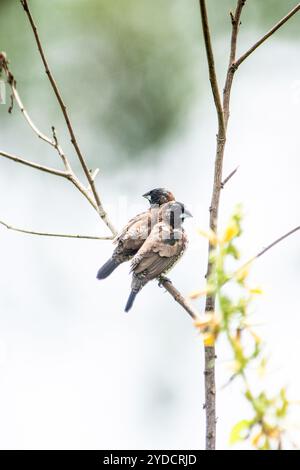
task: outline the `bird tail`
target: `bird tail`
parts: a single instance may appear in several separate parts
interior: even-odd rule
[[[138,291],[132,290],[131,291],[131,292],[128,298],[125,308],[125,312],[127,312],[131,309]]]
[[[97,279],[101,280],[106,278],[117,268],[120,263],[113,258],[110,258],[98,271],[97,275]]]

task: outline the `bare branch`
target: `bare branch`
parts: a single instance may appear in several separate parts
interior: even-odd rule
[[[74,175],[74,173],[72,169],[68,159],[64,153],[60,145],[59,144],[57,136],[55,127],[53,126],[51,127],[53,139],[52,146],[56,149],[62,161],[67,172],[68,172]]]
[[[209,224],[210,228],[213,232],[217,232],[217,228],[219,203],[222,180],[223,158],[226,139],[226,129],[223,111],[216,74],[209,27],[205,0],[200,0],[200,9],[202,24],[202,28],[204,37],[211,87],[218,119],[218,125],[217,144],[215,160],[214,177],[210,208],[210,219]],[[216,414],[215,391],[215,350],[214,346],[209,347],[205,345],[205,402],[206,424],[206,450],[214,450],[216,442]],[[205,312],[209,313],[215,310],[215,298],[213,294],[206,297]],[[210,253],[214,249],[213,245],[209,242],[208,253],[208,263],[206,276],[209,278],[212,268]]]
[[[64,171],[57,170],[53,168],[41,165],[19,157],[15,155],[2,151],[0,151],[0,156],[2,156],[15,162],[34,168],[41,171],[63,177],[69,179],[71,179],[71,175],[68,173]]]
[[[68,159],[63,150],[59,144],[55,127],[52,125],[52,131],[53,141],[39,130],[30,117],[23,104],[19,94],[16,88],[16,81],[11,71],[8,66],[8,62],[5,53],[0,53],[0,68],[5,72],[7,79],[12,91],[12,100],[15,99],[26,120],[32,129],[37,135],[37,136],[50,145],[56,150],[62,161],[67,172],[62,172],[58,170],[51,169],[42,165],[35,164],[15,156],[8,154],[4,152],[0,152],[0,155],[5,156],[19,163],[22,163],[37,169],[61,176],[67,177],[89,202],[98,213],[98,207],[94,199],[89,192],[91,187],[85,188],[75,174],[72,169]],[[91,177],[94,179],[97,176],[95,171]]]
[[[299,226],[288,232],[273,242],[262,250],[252,258],[253,260],[258,258],[260,257],[276,245],[285,239],[299,230],[300,230],[300,226]]]
[[[78,179],[73,173],[69,173],[65,171],[56,170],[56,169],[35,163],[17,156],[0,150],[0,156],[4,157],[10,160],[30,167],[38,170],[58,176],[63,177],[67,179],[74,184],[74,185],[83,195],[89,202],[96,211],[97,209],[96,203],[93,198],[89,195],[88,191],[81,183]]]
[[[91,194],[89,194],[88,189],[89,188],[85,188],[77,177],[72,173],[69,177],[69,179],[74,185],[82,194],[89,202],[96,211],[97,211],[97,206],[95,201]]]
[[[193,308],[182,295],[174,286],[170,280],[168,278],[161,276],[159,280],[159,286],[162,286],[167,290],[177,303],[179,303],[187,312],[191,317],[195,321],[198,317],[199,319],[199,314],[196,309]]]
[[[68,160],[59,144],[54,126],[52,126],[52,130],[53,140],[52,140],[47,136],[39,130],[32,120],[29,114],[25,108],[16,87],[16,81],[8,65],[8,62],[5,53],[0,53],[0,67],[6,73],[7,81],[10,86],[12,91],[11,100],[11,105],[8,112],[11,112],[13,107],[13,100],[15,99],[20,109],[26,120],[32,129],[37,135],[41,139],[50,145],[55,148],[61,158],[67,173],[73,176],[73,179],[77,179],[76,178]],[[96,204],[92,204],[96,210],[97,210]]]
[[[233,277],[237,276],[239,273],[252,264],[252,262],[256,260],[282,241],[290,236],[296,232],[300,230],[300,226],[297,226],[297,227],[291,230],[277,239],[248,260],[248,261],[242,264],[242,266],[237,269],[233,274],[225,283],[227,283]]]
[[[207,58],[208,67],[209,71],[209,77],[211,85],[212,92],[217,112],[219,127],[219,138],[225,138],[225,130],[223,112],[219,89],[215,68],[214,57],[211,42],[210,32],[209,28],[206,4],[205,0],[199,0],[202,24],[203,33]]]
[[[13,108],[13,99],[15,99],[17,103],[19,108],[27,122],[31,128],[37,135],[41,139],[54,147],[54,144],[49,137],[48,137],[43,133],[39,130],[32,120],[25,108],[18,92],[16,88],[16,81],[14,76],[10,70],[8,66],[8,62],[6,56],[3,52],[0,55],[0,66],[6,75],[7,81],[11,88],[12,93],[11,98],[11,104],[9,109],[9,113],[11,113]]]
[[[0,224],[10,230],[26,234],[41,236],[52,237],[80,239],[97,240],[110,240],[114,237],[108,236],[101,237],[95,236],[83,235],[63,234],[59,233],[41,232],[24,229],[15,227],[10,225],[5,222],[0,220]]]
[[[11,100],[11,105],[8,112],[11,112],[13,107],[14,98],[17,103],[20,110],[33,131],[37,134],[38,137],[56,149],[59,155],[62,160],[66,170],[68,173],[73,174],[73,172],[68,160],[58,142],[54,125],[52,128],[53,140],[52,140],[38,129],[38,127],[34,124],[21,99],[16,87],[16,80],[9,67],[7,59],[5,53],[2,52],[0,55],[0,67],[4,71],[7,78],[7,81],[10,86],[12,91]]]
[[[83,155],[79,147],[67,109],[52,73],[50,70],[42,45],[40,39],[36,25],[31,14],[27,0],[21,0],[22,5],[30,23],[36,42],[45,70],[64,117],[69,133],[71,141],[73,145],[81,165],[92,191],[96,204],[96,208],[98,213],[113,235],[116,235],[116,231],[109,219],[103,207],[92,177]]]
[[[237,167],[223,180],[221,184],[221,188],[223,189],[226,184],[235,174],[238,171],[239,167],[240,166]]]
[[[70,169],[71,172],[57,170],[53,168],[38,164],[9,153],[0,150],[0,156],[4,157],[10,160],[30,167],[44,172],[63,177],[69,180],[82,194],[89,202],[96,211],[98,209],[94,200],[91,196],[86,188],[82,184],[76,176]]]
[[[234,63],[234,67],[237,69],[241,64],[246,59],[261,45],[271,36],[282,26],[294,15],[300,10],[300,3],[298,3],[290,12],[277,23],[276,23],[274,27],[270,30],[260,39]]]
[[[230,112],[229,108],[230,104],[231,91],[234,74],[236,70],[235,66],[233,66],[236,56],[237,40],[239,31],[240,21],[241,16],[243,8],[247,0],[237,0],[237,4],[235,12],[231,14],[231,20],[232,28],[230,50],[229,63],[227,72],[226,76],[225,85],[223,91],[223,104],[224,116],[225,128],[227,128]]]

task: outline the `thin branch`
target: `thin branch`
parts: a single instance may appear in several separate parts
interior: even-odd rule
[[[4,152],[0,152],[3,155],[19,163],[26,164],[34,168],[50,172],[57,175],[67,177],[89,202],[98,213],[98,208],[94,199],[89,192],[90,186],[89,188],[85,188],[77,177],[72,169],[69,161],[63,150],[59,144],[55,127],[52,125],[52,132],[53,140],[52,140],[40,131],[33,122],[25,108],[16,87],[16,81],[8,65],[8,62],[5,53],[0,53],[0,68],[5,72],[7,79],[12,91],[12,101],[14,97],[22,113],[32,129],[37,135],[37,136],[50,145],[56,150],[64,165],[66,172],[61,172],[58,170],[50,169],[42,165],[37,165],[6,153]],[[96,178],[94,174],[93,178]]]
[[[88,189],[83,186],[83,185],[77,177],[72,173],[69,177],[69,179],[74,185],[82,194],[89,202],[96,211],[97,211],[97,206],[95,201],[91,194],[89,194]]]
[[[300,10],[300,3],[298,3],[290,12],[277,23],[276,23],[274,27],[270,30],[260,39],[234,63],[234,67],[237,69],[241,64],[246,59],[262,44],[271,36],[282,26],[294,15]]]
[[[11,112],[13,107],[13,100],[15,99],[21,112],[24,116],[31,128],[37,135],[41,139],[56,149],[64,165],[67,172],[73,175],[73,171],[68,160],[59,144],[54,126],[52,126],[52,132],[53,140],[52,140],[38,129],[38,128],[34,123],[26,109],[22,101],[18,91],[16,87],[16,80],[9,67],[7,59],[5,53],[1,52],[0,55],[0,68],[4,71],[7,78],[7,81],[11,88],[12,93],[11,96],[11,105],[8,112]]]
[[[299,226],[288,232],[273,242],[258,253],[254,258],[255,260],[264,254],[276,245],[285,239],[299,230],[300,230],[300,226]]]
[[[263,255],[276,245],[296,232],[300,230],[300,226],[297,226],[297,227],[291,230],[280,237],[274,241],[266,247],[260,251],[246,262],[241,265],[233,274],[224,284],[228,282],[232,278],[236,276],[242,271],[246,268],[250,266],[252,263],[254,261]]]
[[[231,91],[233,79],[236,68],[233,64],[234,64],[236,57],[237,40],[239,31],[240,24],[240,20],[243,8],[247,0],[237,0],[237,4],[235,12],[231,14],[231,18],[232,28],[230,50],[229,63],[224,87],[223,92],[223,102],[224,118],[225,128],[227,129],[228,122],[230,113],[229,107],[230,105]]]
[[[221,185],[222,190],[227,183],[235,174],[238,171],[239,167],[239,166],[237,167],[223,180],[221,184]]]
[[[60,157],[67,172],[71,173],[75,177],[74,172],[71,167],[70,163],[64,152],[59,144],[57,136],[55,127],[53,126],[51,127],[53,139],[52,145],[57,151]]]
[[[10,225],[5,222],[0,220],[0,224],[10,230],[26,234],[41,236],[52,237],[80,239],[97,240],[110,240],[114,237],[110,236],[106,236],[102,237],[85,235],[79,235],[67,234],[55,233],[41,232],[24,229],[15,227]]]
[[[207,58],[209,73],[209,78],[211,85],[212,92],[217,112],[219,127],[219,138],[225,138],[225,131],[223,111],[222,106],[219,89],[215,68],[214,58],[211,41],[208,19],[207,13],[206,4],[205,0],[199,0],[202,24],[203,33]]]
[[[71,179],[71,175],[68,173],[64,171],[57,170],[53,168],[38,164],[35,163],[17,156],[3,151],[0,151],[0,156],[2,156],[8,159],[13,161],[30,167],[48,173],[63,177],[69,179]]]
[[[94,208],[96,211],[97,209],[96,203],[93,198],[89,194],[85,187],[81,183],[76,176],[72,173],[68,173],[64,171],[57,170],[53,168],[38,164],[9,153],[0,150],[0,156],[4,157],[10,160],[30,167],[38,170],[58,176],[63,177],[67,179],[74,184],[74,186],[78,189]]]
[[[7,81],[11,88],[12,93],[11,98],[11,105],[9,111],[11,114],[13,107],[13,98],[17,103],[19,108],[24,117],[31,128],[37,135],[38,137],[52,146],[54,146],[54,144],[49,137],[42,133],[34,123],[31,118],[24,106],[19,94],[16,88],[16,81],[8,66],[8,63],[5,56],[4,57],[3,52],[0,56],[0,65],[4,71],[7,78]]]
[[[81,165],[92,191],[96,203],[97,211],[104,222],[110,230],[113,235],[117,233],[114,227],[110,221],[103,207],[92,177],[83,155],[79,147],[67,109],[52,73],[50,70],[42,45],[40,40],[38,31],[29,8],[28,1],[26,0],[21,0],[22,5],[30,23],[36,42],[45,70],[50,82],[62,112],[69,132],[70,138],[75,150]]]
[[[171,281],[167,278],[161,276],[159,280],[159,286],[163,286],[170,294],[174,299],[174,300],[182,306],[190,316],[195,321],[198,317],[199,319],[199,314],[196,309],[193,308],[182,295],[174,286]]]

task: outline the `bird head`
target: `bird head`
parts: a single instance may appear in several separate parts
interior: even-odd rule
[[[185,218],[192,217],[192,215],[190,212],[183,203],[176,201],[172,201],[167,204],[161,209],[162,213],[162,217],[165,221],[171,225],[176,228],[180,227],[183,222]]]
[[[164,188],[156,188],[142,195],[150,202],[151,207],[152,206],[158,205],[160,206],[168,202],[173,201],[175,200],[174,195],[168,190]]]

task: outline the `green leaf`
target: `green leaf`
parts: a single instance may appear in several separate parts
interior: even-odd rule
[[[231,431],[230,437],[229,440],[229,444],[232,445],[236,444],[238,442],[245,440],[250,430],[252,423],[250,420],[242,420],[237,423],[234,426]]]
[[[238,260],[240,258],[240,254],[238,249],[237,248],[233,243],[229,243],[228,247],[227,248],[227,255],[231,255],[234,259]]]

